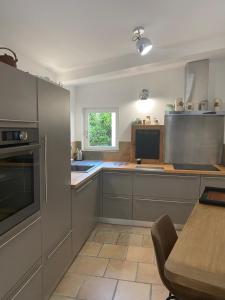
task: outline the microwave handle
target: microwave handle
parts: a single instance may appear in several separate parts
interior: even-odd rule
[[[29,145],[13,147],[0,148],[0,155],[4,155],[7,154],[7,156],[12,156],[17,153],[22,153],[28,151],[36,150],[40,148],[40,144],[32,144],[34,145]]]
[[[45,203],[47,206],[48,200],[48,177],[47,160],[47,149],[48,145],[47,142],[48,141],[47,134],[45,134],[44,137],[44,170],[45,186]]]

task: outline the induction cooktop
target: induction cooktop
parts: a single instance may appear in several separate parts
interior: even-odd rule
[[[173,164],[174,168],[174,169],[181,170],[192,170],[209,171],[221,171],[218,168],[213,165],[207,165],[191,164]]]

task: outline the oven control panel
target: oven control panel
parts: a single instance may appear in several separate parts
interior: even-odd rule
[[[36,128],[24,128],[20,129],[16,128],[17,129],[9,128],[0,128],[0,147],[12,146],[13,145],[15,146],[21,144],[28,144],[37,143],[38,141],[38,129]]]

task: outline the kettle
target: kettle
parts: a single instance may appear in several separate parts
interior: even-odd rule
[[[10,55],[9,55],[5,53],[2,55],[0,55],[0,62],[2,62],[14,67],[17,67],[17,64],[18,60],[16,55],[15,52],[8,48],[2,47],[0,47],[0,50],[6,50],[12,53],[13,55],[14,56]]]

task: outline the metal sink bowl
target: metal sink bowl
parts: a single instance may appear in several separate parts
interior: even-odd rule
[[[78,164],[80,165],[71,165],[71,171],[76,172],[88,172],[92,169],[96,167],[96,165],[84,165]]]
[[[164,171],[166,170],[162,167],[147,166],[140,165],[136,165],[136,169],[150,171]]]

